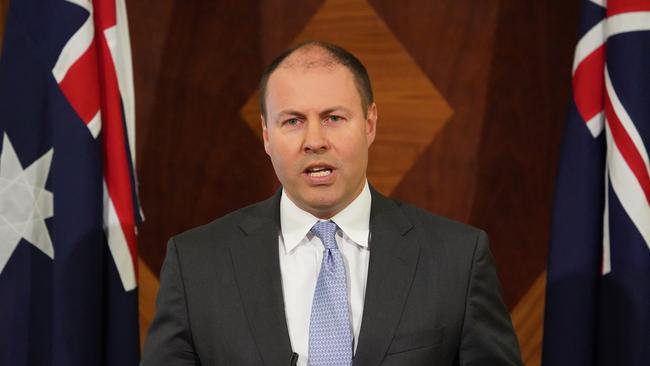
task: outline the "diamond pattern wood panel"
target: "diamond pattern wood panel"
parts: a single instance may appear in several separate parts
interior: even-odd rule
[[[294,45],[303,41],[315,39],[327,41],[344,47],[357,56],[366,66],[370,75],[379,114],[376,140],[370,150],[368,173],[368,178],[378,190],[389,196],[429,144],[452,115],[452,110],[444,98],[370,5],[365,0],[327,0],[313,17],[294,41]],[[241,110],[241,116],[261,140],[260,112],[258,103],[259,95],[256,91],[248,100]]]

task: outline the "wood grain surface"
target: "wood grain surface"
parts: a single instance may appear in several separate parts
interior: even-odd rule
[[[513,315],[526,365],[538,365],[541,346],[544,278],[550,211],[557,158],[569,92],[572,55],[576,39],[579,2],[541,1],[406,0],[303,1],[273,0],[232,2],[207,0],[183,1],[127,0],[134,62],[137,123],[137,160],[140,196],[146,219],[139,236],[141,263],[140,285],[141,325],[145,329],[153,314],[158,275],[165,252],[165,242],[172,235],[269,196],[280,187],[253,124],[247,124],[246,108],[256,108],[252,102],[263,67],[278,53],[299,40],[316,36],[346,44],[367,61],[379,95],[380,128],[385,128],[387,142],[396,135],[400,147],[387,147],[387,152],[412,148],[412,158],[371,158],[371,177],[388,170],[391,182],[379,182],[391,196],[487,230],[503,286],[504,297]],[[0,0],[0,37],[3,33],[8,0]],[[424,107],[404,107],[415,100],[424,101]],[[411,85],[414,93],[413,101],[404,93]],[[413,63],[408,70],[397,59]]]
[[[4,37],[4,25],[8,9],[9,1],[10,0],[0,0],[0,56],[2,53],[2,48]]]
[[[390,195],[423,152],[448,121],[453,112],[446,101],[404,48],[372,7],[364,0],[327,0],[319,9],[292,43],[294,45],[305,41],[317,39],[333,43],[345,48],[351,52],[363,62],[371,76],[374,97],[378,107],[378,116],[377,135],[369,153],[368,178],[375,188],[386,195]],[[255,91],[242,108],[242,116],[261,141],[259,99],[259,92]]]

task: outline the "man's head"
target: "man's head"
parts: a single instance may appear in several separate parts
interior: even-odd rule
[[[377,115],[376,106],[373,101],[369,78],[362,64],[353,56],[339,47],[319,42],[309,42],[284,53],[270,65],[262,79],[261,87],[262,101],[262,124],[265,150],[271,158],[276,174],[289,198],[302,209],[322,218],[330,218],[350,203],[362,190],[365,183],[368,154],[368,149],[374,140]],[[360,77],[353,70],[362,70]]]
[[[361,98],[362,107],[365,113],[374,100],[370,79],[365,66],[352,54],[348,51],[336,45],[321,41],[309,41],[300,44],[285,51],[274,59],[266,68],[263,73],[260,82],[260,98],[259,103],[262,116],[266,117],[267,108],[266,104],[267,88],[269,77],[288,58],[298,51],[303,51],[319,49],[325,52],[329,57],[329,61],[344,66],[353,74],[355,83]]]

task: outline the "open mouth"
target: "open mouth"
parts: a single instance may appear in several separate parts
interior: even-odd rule
[[[310,167],[305,170],[306,174],[312,177],[324,177],[330,175],[332,172],[332,168],[324,166],[313,166],[315,167]]]

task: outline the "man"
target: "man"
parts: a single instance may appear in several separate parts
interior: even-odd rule
[[[170,239],[162,273],[156,314],[145,345],[142,365],[462,365],[521,365],[519,350],[507,310],[503,304],[485,233],[388,199],[372,189],[366,181],[368,150],[376,134],[377,112],[365,67],[352,55],[335,45],[310,41],[280,55],[267,69],[261,81],[261,103],[264,146],[283,188],[268,200],[242,209]]]

